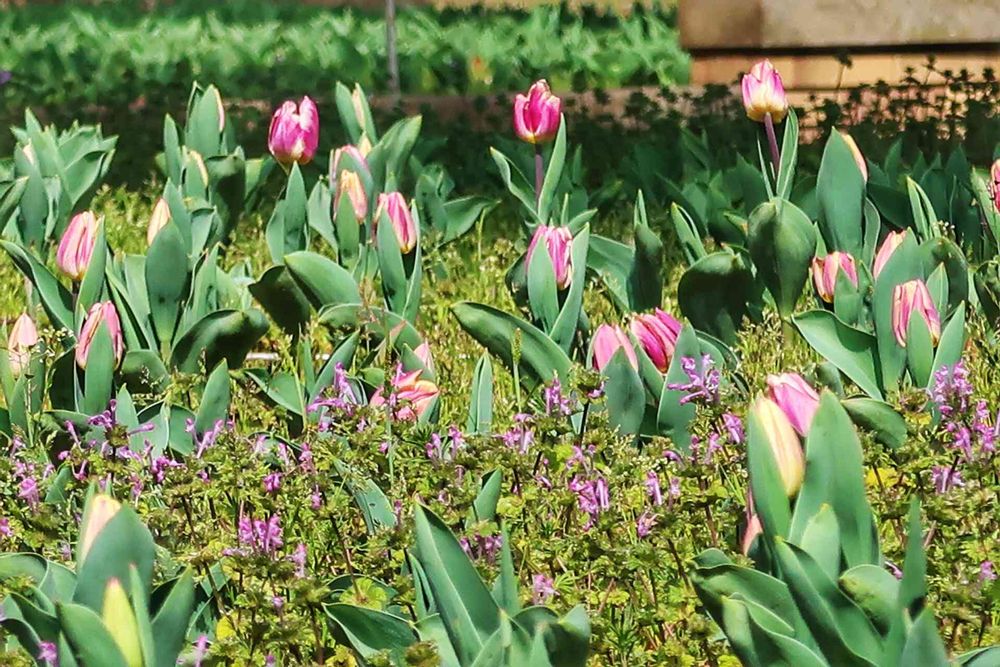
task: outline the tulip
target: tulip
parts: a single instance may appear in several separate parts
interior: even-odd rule
[[[788,109],[788,102],[780,75],[768,60],[763,60],[755,64],[748,73],[743,76],[741,82],[743,102],[748,118],[758,122],[763,122],[766,116],[770,114],[772,121],[779,124],[786,116]]]
[[[536,229],[529,244],[525,258],[525,269],[530,270],[531,258],[538,244],[544,241],[555,274],[556,284],[559,289],[566,289],[571,282],[572,274],[572,247],[573,237],[569,228],[561,226],[551,226],[540,224]]]
[[[95,303],[88,312],[76,345],[76,362],[81,369],[85,369],[91,345],[101,325],[105,325],[111,338],[113,354],[116,366],[121,360],[124,350],[124,345],[119,317],[114,305],[111,301]]]
[[[682,326],[678,320],[658,307],[653,314],[641,314],[634,316],[630,324],[630,330],[642,346],[647,355],[661,373],[665,373],[669,367]]]
[[[91,211],[85,211],[74,216],[70,221],[60,241],[57,251],[56,260],[59,268],[74,281],[82,280],[89,265],[96,243],[99,220]]]
[[[186,154],[189,160],[194,164],[197,169],[203,185],[207,187],[209,183],[209,176],[206,165],[202,156],[198,151],[185,148]]]
[[[518,94],[515,99],[513,114],[513,124],[517,136],[524,141],[533,144],[541,144],[549,142],[555,137],[560,125],[562,103],[561,99],[551,93],[548,83],[543,79],[533,84],[529,90],[528,95]]]
[[[827,303],[833,303],[838,274],[842,271],[854,287],[858,288],[858,278],[854,259],[850,254],[841,252],[831,252],[824,258],[814,258],[812,262],[812,275],[815,288],[821,299]]]
[[[428,343],[425,341],[416,348],[413,351],[415,355],[428,370],[433,371],[434,369],[434,364],[431,350]]]
[[[311,98],[304,96],[298,105],[292,100],[285,101],[275,112],[271,121],[268,142],[269,151],[281,165],[289,166],[293,163],[306,164],[312,160],[317,149],[319,133],[319,116],[317,107]]]
[[[95,541],[98,536],[123,507],[119,502],[105,494],[95,494],[87,504],[83,517],[80,540],[78,547],[78,565],[82,565]]]
[[[392,392],[396,397],[394,416],[397,420],[408,421],[414,421],[420,418],[428,409],[439,393],[438,387],[432,381],[420,379],[423,370],[404,372],[400,367],[392,381]],[[379,388],[373,395],[369,402],[370,407],[377,407],[386,405],[383,388]]]
[[[143,656],[139,636],[139,629],[133,610],[126,593],[120,582],[117,578],[110,578],[106,587],[102,609],[102,621],[121,653],[127,667],[144,667]]]
[[[18,317],[9,333],[8,344],[9,365],[14,377],[19,376],[27,367],[30,361],[30,352],[32,347],[38,343],[39,337],[35,324],[30,316],[25,312]]]
[[[603,371],[617,351],[620,349],[624,350],[625,356],[633,369],[638,370],[638,362],[636,354],[627,335],[618,325],[602,324],[593,335],[592,346],[593,364],[598,371]]]
[[[901,347],[906,347],[908,331],[911,317],[915,314],[921,317],[930,333],[932,344],[936,346],[940,338],[941,332],[939,315],[926,284],[921,280],[917,279],[896,286],[893,291],[892,312],[892,328],[897,341]]]
[[[380,193],[375,214],[375,226],[380,222],[383,212],[389,218],[396,236],[402,254],[407,254],[416,246],[418,234],[415,223],[405,199],[401,193],[397,192]]]
[[[990,177],[991,183],[989,189],[995,207],[998,212],[1000,212],[1000,159],[997,159],[993,164],[991,168]]]
[[[741,544],[741,551],[744,555],[748,555],[757,537],[763,533],[762,525],[759,517],[756,513],[752,513],[748,518]]]
[[[888,261],[897,248],[903,243],[907,236],[907,229],[897,232],[890,232],[886,237],[876,254],[873,264],[873,275],[876,279]]]
[[[356,168],[361,170],[366,173],[371,173],[365,156],[358,147],[349,144],[336,149],[331,162],[330,177],[330,183],[337,183],[341,170],[352,171]],[[350,157],[354,165],[348,163],[342,166],[341,161],[345,155]]]
[[[848,133],[840,132],[841,136],[847,144],[858,167],[866,183],[868,179],[868,169],[866,161],[855,141]]]
[[[333,203],[335,216],[339,211],[342,198],[346,193],[351,204],[357,223],[363,223],[367,215],[368,205],[366,192],[359,176],[354,171],[345,171],[340,176],[337,182],[337,188]]]
[[[352,105],[356,121],[363,132],[366,128],[367,120],[366,101],[364,97],[364,93],[359,84],[356,84],[351,94]]]
[[[214,95],[214,100],[217,108],[218,120],[218,129],[220,134],[224,131],[226,118],[224,106],[219,91],[214,86],[210,88],[210,92]]]
[[[171,220],[171,216],[169,207],[165,199],[161,197],[155,205],[150,218],[147,229],[147,245],[151,247],[156,236]]]
[[[798,434],[805,437],[808,432],[815,414],[819,407],[819,395],[801,376],[795,373],[785,373],[776,375],[768,375],[766,380],[768,387],[768,397],[780,407]]]
[[[788,498],[794,497],[801,486],[804,477],[805,465],[803,450],[795,430],[788,418],[776,402],[765,396],[760,396],[751,409],[751,413],[762,429],[766,438],[784,490]]]

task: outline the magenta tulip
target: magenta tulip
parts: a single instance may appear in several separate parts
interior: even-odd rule
[[[768,395],[782,410],[797,433],[803,437],[807,435],[815,414],[819,407],[819,395],[801,376],[795,373],[785,373],[776,375],[768,375],[766,380],[768,387]]]
[[[88,312],[77,342],[75,358],[78,366],[82,369],[86,368],[91,345],[100,328],[101,324],[105,325],[111,338],[113,354],[116,366],[120,362],[124,352],[124,346],[120,321],[114,305],[111,301],[95,303]]]
[[[741,82],[743,102],[748,118],[758,122],[763,122],[768,113],[776,124],[781,122],[787,114],[788,108],[788,102],[780,75],[768,59],[755,64],[748,73],[743,76]]]
[[[96,243],[99,221],[97,217],[90,211],[85,211],[74,216],[70,221],[61,239],[57,250],[56,261],[59,269],[74,281],[82,281],[90,262]]]
[[[418,231],[409,208],[403,195],[398,192],[380,193],[374,219],[374,225],[378,225],[384,212],[391,223],[394,231],[402,254],[407,254],[417,246]]]
[[[312,160],[317,149],[319,133],[319,116],[317,107],[311,98],[304,96],[298,105],[293,101],[286,101],[275,112],[271,121],[268,142],[269,150],[279,163],[288,166],[293,163],[306,164]]]
[[[817,293],[823,301],[833,304],[837,277],[842,271],[853,286],[858,288],[858,278],[854,259],[850,254],[841,252],[831,252],[824,258],[814,258],[812,262],[812,278]]]
[[[629,364],[638,371],[638,360],[633,346],[626,333],[618,325],[602,324],[595,333],[592,340],[592,359],[594,367],[599,371],[603,371],[619,349],[623,349]]]
[[[892,326],[894,334],[899,345],[905,348],[907,344],[908,331],[911,319],[915,315],[921,317],[931,336],[932,345],[937,345],[941,335],[941,331],[939,315],[930,293],[924,281],[917,279],[896,286],[893,293],[892,310]]]
[[[640,314],[633,317],[629,329],[642,346],[647,355],[660,372],[664,373],[668,370],[682,326],[678,320],[658,307],[653,314]]]
[[[765,396],[760,396],[750,410],[762,429],[766,438],[787,498],[791,498],[796,495],[803,481],[805,469],[804,455],[798,435],[788,418],[776,402]]]
[[[561,226],[551,226],[540,224],[536,228],[528,247],[525,258],[525,271],[530,270],[530,264],[533,254],[539,243],[544,243],[552,264],[558,289],[566,289],[572,281],[572,249],[573,237],[569,228]]]
[[[12,373],[16,378],[29,366],[31,350],[39,341],[39,336],[34,322],[26,311],[19,316],[10,330],[8,338],[8,345],[9,365]]]
[[[990,183],[989,190],[995,207],[998,212],[1000,212],[1000,159],[997,159],[992,165],[990,175]]]
[[[557,133],[560,126],[562,102],[560,98],[552,94],[547,82],[543,79],[533,84],[529,90],[528,95],[518,94],[515,99],[513,114],[513,122],[515,131],[518,137],[524,141],[533,144],[542,144],[551,141]]]
[[[873,276],[877,278],[888,261],[895,251],[905,240],[908,232],[905,229],[897,232],[891,232],[887,235],[882,244],[877,252],[873,262]]]

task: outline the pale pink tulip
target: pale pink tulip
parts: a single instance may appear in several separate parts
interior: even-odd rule
[[[634,370],[638,370],[638,360],[630,340],[622,328],[616,325],[602,324],[595,333],[592,340],[592,359],[594,367],[599,371],[603,371],[619,349],[623,350],[628,361]]]
[[[19,376],[28,366],[30,362],[31,350],[39,341],[37,329],[31,317],[25,312],[19,316],[9,332],[8,341],[9,366],[14,376]]]
[[[811,269],[814,286],[821,299],[828,303],[833,303],[837,278],[842,271],[853,286],[858,288],[858,277],[854,258],[850,254],[835,251],[822,258],[817,257],[813,259]]]
[[[768,375],[766,379],[768,387],[768,395],[782,410],[798,434],[805,437],[808,432],[815,414],[819,407],[819,395],[801,376],[795,373],[785,373],[774,375]]]
[[[550,226],[541,224],[537,226],[529,245],[525,258],[525,269],[530,271],[530,264],[532,256],[539,243],[544,243],[553,267],[557,288],[566,289],[572,281],[572,247],[573,237],[569,228],[562,226]]]
[[[804,479],[805,466],[804,453],[798,436],[790,421],[777,403],[765,396],[760,396],[753,405],[751,412],[763,430],[787,498],[795,497]]]
[[[764,121],[765,116],[769,114],[775,123],[780,123],[786,115],[788,110],[788,102],[780,75],[770,62],[766,59],[755,64],[748,73],[742,77],[741,83],[743,102],[748,117],[755,121],[760,122]]]
[[[939,315],[930,293],[924,281],[917,279],[896,286],[893,293],[892,310],[892,326],[895,337],[900,346],[906,347],[909,326],[912,316],[916,315],[922,318],[931,336],[932,345],[937,345],[941,335],[941,331]]]
[[[398,192],[380,193],[374,219],[374,225],[378,225],[384,212],[390,221],[394,231],[402,254],[407,254],[416,247],[418,238],[418,231],[406,201],[402,194]]]
[[[899,246],[903,243],[907,236],[908,230],[889,232],[877,252],[873,262],[873,276],[877,278],[888,261]]]
[[[70,221],[61,239],[57,250],[56,261],[59,269],[74,281],[82,280],[90,263],[93,252],[95,248],[99,223],[98,218],[90,211],[85,211],[74,216]]]
[[[113,354],[116,366],[120,362],[124,352],[124,346],[120,321],[114,305],[111,301],[95,303],[88,312],[78,339],[75,354],[76,362],[81,369],[85,369],[86,367],[91,345],[102,323],[106,326],[111,338]]]

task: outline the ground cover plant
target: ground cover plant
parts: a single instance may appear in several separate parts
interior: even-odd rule
[[[375,120],[361,86],[335,85],[327,105],[299,95],[276,109],[267,133],[268,156],[244,149],[217,87],[195,84],[185,113],[159,127],[158,177],[139,191],[101,186],[123,142],[90,127],[46,128],[28,113],[0,173],[6,354],[0,354],[4,459],[0,463],[0,635],[8,664],[72,665],[359,664],[382,665],[788,664],[821,665],[997,664],[996,503],[997,473],[1000,163],[970,161],[959,148],[866,158],[848,134],[831,133],[813,171],[798,164],[799,126],[775,71],[764,61],[743,82],[744,121],[755,150],[723,164],[703,159],[706,139],[686,135],[688,159],[665,200],[641,188],[625,214],[597,211],[601,197],[580,174],[592,155],[578,150],[560,99],[541,80],[512,102],[513,138],[490,152],[502,197],[461,191],[445,168],[420,154],[421,119]],[[348,142],[324,156],[318,147],[329,127]]]

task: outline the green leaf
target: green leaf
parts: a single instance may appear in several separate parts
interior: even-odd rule
[[[214,369],[209,376],[205,385],[195,422],[196,433],[202,434],[212,429],[220,421],[225,422],[228,417],[230,402],[230,389],[229,368],[224,358]]]
[[[620,432],[624,434],[635,434],[641,424],[645,408],[645,394],[642,382],[637,372],[631,365],[623,349],[619,349],[614,354],[603,372],[607,379],[605,387],[609,423]]]
[[[192,572],[189,568],[178,578],[168,584],[169,592],[155,613],[152,623],[152,629],[155,640],[156,660],[155,667],[173,667],[177,664],[178,655],[184,647],[188,628],[191,621],[191,615],[194,608],[194,584]]]
[[[701,259],[691,266],[682,276],[678,285],[677,299],[682,313],[696,329],[706,331],[729,345],[735,344],[738,331],[741,327],[743,318],[747,316],[753,278],[750,270],[740,256],[727,252],[716,252]]]
[[[29,253],[15,243],[0,240],[0,244],[7,251],[16,266],[32,283],[37,290],[43,307],[53,324],[62,329],[74,331],[73,302],[72,296],[48,270]]]
[[[509,535],[504,530],[502,538],[499,568],[499,574],[494,583],[492,594],[498,606],[510,616],[514,616],[521,611],[521,605],[519,597],[519,584],[517,576],[514,570],[513,558],[511,552]]]
[[[961,358],[965,345],[966,338],[965,319],[965,305],[963,302],[958,308],[953,316],[944,327],[934,360],[932,370],[935,371],[945,366],[955,365]],[[928,390],[932,388],[933,383],[933,371],[926,384]]]
[[[933,612],[929,609],[924,609],[916,618],[909,632],[899,660],[899,665],[920,665],[924,667],[946,667],[953,663],[949,661],[946,649],[939,635]]]
[[[527,266],[527,279],[528,301],[533,317],[540,325],[543,331],[551,332],[560,313],[556,276],[549,252],[540,243],[538,249],[532,254],[531,259]]]
[[[565,118],[560,116],[560,123],[542,185],[541,191],[538,195],[538,210],[537,214],[538,220],[544,224],[549,220],[553,202],[562,174],[566,156],[566,135]]]
[[[758,207],[750,216],[749,237],[749,250],[759,277],[772,295],[779,313],[783,316],[791,315],[809,277],[810,265],[816,250],[816,235],[812,223],[804,213],[789,201],[772,200]]]
[[[96,415],[106,409],[112,396],[115,361],[111,336],[106,323],[101,322],[91,342],[87,355],[87,361],[85,374],[83,410],[90,415]]]
[[[780,158],[780,164],[776,181],[775,196],[780,199],[789,199],[791,195],[797,160],[799,129],[798,121],[794,109],[790,108],[784,122],[784,130]]]
[[[268,326],[267,320],[261,312],[255,309],[246,310],[219,310],[211,313],[200,319],[180,337],[174,348],[172,362],[181,372],[197,372],[203,355],[206,368],[214,368],[222,359],[226,360],[230,368],[239,368],[253,346],[267,332]]]
[[[105,274],[108,256],[108,249],[105,234],[105,225],[103,220],[99,223],[94,245],[93,252],[83,280],[81,284],[77,305],[87,312],[93,304],[100,300],[105,281]]]
[[[65,636],[84,665],[106,667],[129,667],[113,638],[103,623],[100,616],[91,609],[82,605],[70,603],[58,603],[57,608],[59,620]]]
[[[900,611],[896,605],[899,587],[899,581],[883,567],[868,564],[864,564],[852,568],[843,573],[838,580],[838,585],[865,613],[882,634],[886,634]]]
[[[182,302],[188,293],[188,258],[184,242],[175,224],[167,224],[156,236],[149,250],[145,264],[145,277],[153,326],[162,348],[169,349],[177,322]]]
[[[478,361],[474,371],[469,403],[469,414],[466,425],[466,431],[470,433],[486,434],[490,432],[493,414],[493,373],[492,364],[488,353],[484,353]]]
[[[788,499],[767,434],[755,413],[751,410],[747,419],[747,465],[750,487],[756,511],[760,519],[768,544],[772,543],[772,538],[779,536],[784,537],[788,535],[791,522],[791,512]]]
[[[258,281],[250,285],[248,289],[272,319],[287,333],[294,335],[302,330],[308,322],[311,314],[310,303],[291,275],[287,266],[278,264],[271,267],[262,275]]]
[[[129,581],[129,570],[134,567],[143,583],[145,590],[149,591],[154,557],[154,545],[152,537],[133,509],[127,506],[123,506],[97,535],[78,570],[77,585],[73,597],[74,601],[97,611],[102,609],[105,590],[110,579],[116,578],[120,581]]]
[[[696,226],[687,211],[676,203],[671,203],[670,210],[670,215],[678,241],[685,258],[686,263],[690,266],[708,254],[702,242]]]
[[[401,659],[407,648],[417,640],[416,634],[409,623],[403,618],[378,610],[346,604],[338,603],[324,606],[329,619],[345,634],[352,648],[365,659],[369,659],[386,650],[397,660]]]
[[[326,306],[344,304],[359,304],[361,300],[358,285],[349,272],[328,258],[313,252],[304,251],[289,254],[284,257],[284,262],[295,282],[316,310]]]
[[[819,229],[829,251],[837,250],[847,252],[856,257],[860,257],[862,252],[862,208],[864,199],[865,181],[854,160],[851,150],[839,132],[831,132],[824,151],[817,178],[817,196],[819,204]]]
[[[906,420],[892,406],[882,401],[863,397],[842,399],[841,403],[854,423],[860,427],[874,432],[877,441],[893,449],[900,447],[906,442],[908,435]]]
[[[872,335],[844,324],[831,312],[820,310],[814,310],[792,316],[792,321],[805,340],[821,355],[833,364],[870,396],[879,400],[883,399],[876,347],[876,340]]]

